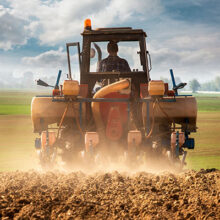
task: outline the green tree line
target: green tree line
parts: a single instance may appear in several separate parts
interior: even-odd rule
[[[188,82],[186,87],[183,89],[181,90],[192,90],[194,92],[199,91],[197,90],[204,91],[220,91],[220,76],[217,76],[215,79],[204,83],[201,83],[196,79],[195,78]],[[169,88],[171,88],[173,87],[172,82],[171,80],[163,77],[160,79],[169,84]],[[178,77],[175,78],[177,84],[181,82],[184,82]]]

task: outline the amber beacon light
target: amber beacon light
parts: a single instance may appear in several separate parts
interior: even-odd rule
[[[90,19],[86,19],[84,22],[84,29],[89,30],[91,30],[91,20]]]

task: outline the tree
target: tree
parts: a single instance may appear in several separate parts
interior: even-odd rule
[[[215,85],[216,91],[220,91],[220,77],[218,76],[217,76],[214,81]]]
[[[193,80],[189,82],[189,85],[192,90],[193,93],[195,93],[198,89],[199,88],[201,87],[199,82],[195,79],[193,79]]]

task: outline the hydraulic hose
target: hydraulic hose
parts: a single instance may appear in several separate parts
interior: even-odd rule
[[[80,123],[78,117],[75,117],[78,130],[79,130],[81,135],[83,136],[81,137],[84,137],[84,133],[80,125]],[[75,110],[73,105],[72,107],[73,111],[75,116],[76,116]]]
[[[70,103],[69,101],[65,109],[60,122],[59,125],[56,139],[58,139],[60,130],[62,125],[68,109],[70,104]],[[84,132],[83,132],[79,122],[78,117],[75,117],[76,121],[77,127],[79,130],[82,136],[84,136]],[[73,111],[75,116],[76,116],[74,106],[72,106]]]
[[[147,139],[150,138],[154,129],[155,121],[155,117],[154,112],[156,107],[156,103],[159,101],[156,99],[153,104],[152,119],[152,123],[150,131],[147,135],[145,133],[145,136]]]
[[[150,131],[147,135],[144,136],[148,139],[149,138],[150,138],[154,129],[155,121],[155,114],[154,114],[156,107],[156,103],[159,107],[159,108],[161,111],[168,119],[170,121],[174,124],[174,131],[175,129],[175,124],[174,120],[172,120],[164,110],[159,103],[159,101],[160,100],[156,99],[153,104],[152,119],[152,123]]]
[[[56,140],[59,136],[59,132],[62,125],[65,117],[70,103],[68,101],[68,103],[65,109],[60,122],[59,124]]]

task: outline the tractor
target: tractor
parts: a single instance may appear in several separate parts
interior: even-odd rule
[[[154,158],[158,164],[163,159],[172,166],[182,167],[186,164],[185,160],[188,149],[194,149],[194,139],[190,138],[190,134],[196,131],[197,106],[196,99],[190,95],[182,95],[177,92],[187,84],[185,83],[176,84],[172,68],[170,72],[173,85],[170,89],[169,85],[161,80],[151,80],[149,73],[151,69],[151,58],[146,46],[146,33],[141,29],[133,29],[129,27],[101,28],[93,30],[91,24],[91,19],[86,19],[82,36],[82,49],[79,42],[66,43],[68,68],[67,79],[60,85],[61,70],[59,71],[56,83],[53,87],[52,95],[37,96],[32,99],[31,114],[34,131],[40,135],[35,141],[35,145],[42,168],[49,169],[56,167],[58,159],[65,167],[86,167],[90,170],[97,163],[107,168],[112,161],[121,161],[127,166],[136,167]],[[98,67],[103,58],[107,42],[116,42],[119,46],[120,50],[125,56],[129,53],[136,58],[127,60],[132,67],[131,71],[123,72],[115,70],[108,72],[100,72]],[[71,63],[73,59],[79,65],[80,80],[73,79]],[[43,86],[50,86],[45,82],[39,79],[36,84]],[[77,50],[76,56],[70,56],[70,48]]]

